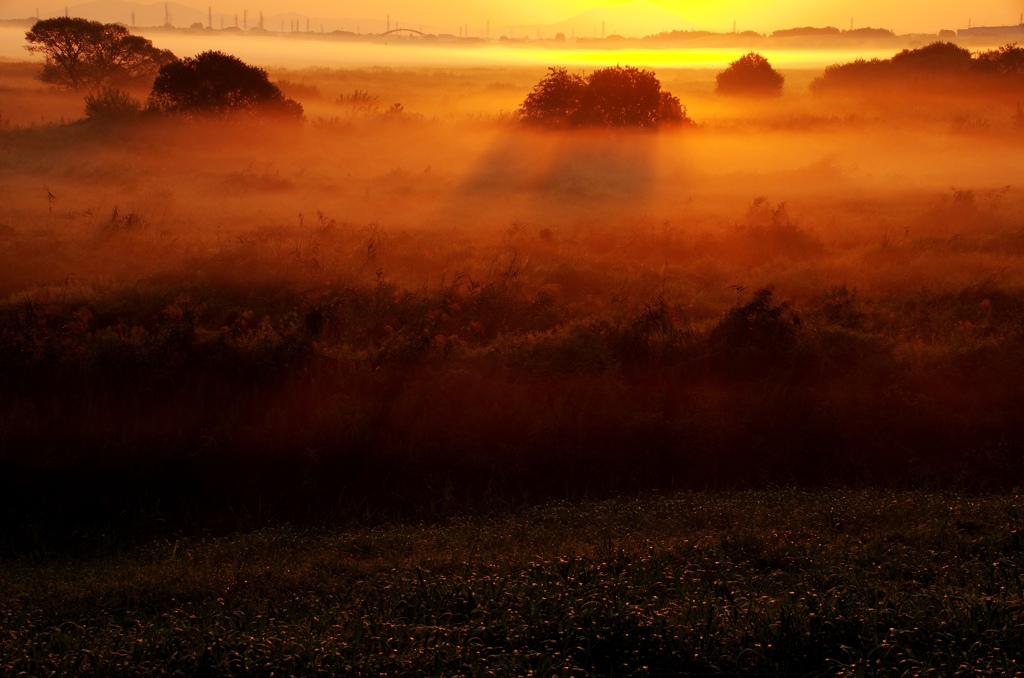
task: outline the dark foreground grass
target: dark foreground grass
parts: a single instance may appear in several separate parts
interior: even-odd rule
[[[327,286],[311,297],[291,285],[255,287],[193,283],[186,295],[175,285],[103,290],[68,300],[64,291],[0,303],[0,550],[0,556],[59,550],[74,554],[177,534],[220,534],[284,521],[301,525],[344,524],[356,520],[424,521],[526,506],[554,498],[597,498],[648,491],[831,486],[1005,491],[1024,482],[1024,288],[988,285],[863,300],[843,286],[797,307],[766,288],[754,291],[712,321],[691,321],[662,295],[608,318],[525,292],[504,272],[486,284],[403,292],[384,282],[368,288]]]
[[[160,541],[124,552],[73,560],[14,560],[0,566],[0,673],[7,675],[467,675],[896,675],[1019,674],[1024,653],[1024,555],[1020,496],[1006,493],[979,497],[921,492],[775,490],[718,494],[694,493],[588,502],[551,503],[517,512],[462,519],[432,527],[405,524],[326,531],[268,528],[227,538]]]

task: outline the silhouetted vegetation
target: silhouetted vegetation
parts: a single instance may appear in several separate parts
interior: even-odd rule
[[[127,28],[119,24],[109,24],[78,18],[57,17],[38,21],[26,34],[29,51],[43,54],[45,60],[41,80],[70,89],[98,89],[106,85],[120,85],[142,82],[153,77],[160,67],[176,59],[171,52],[154,47],[150,40],[130,33]]]
[[[179,524],[187,515],[272,506],[274,515],[304,521],[329,510],[339,497],[407,515],[436,500],[437,486],[449,487],[449,501],[469,507],[496,497],[534,496],[764,483],[935,483],[1000,488],[1024,479],[1019,449],[1008,441],[1024,430],[1017,373],[1024,365],[1012,339],[1023,317],[1020,290],[985,288],[868,301],[841,287],[800,310],[765,287],[746,294],[715,322],[687,324],[685,307],[655,297],[615,319],[583,314],[545,292],[544,267],[527,269],[514,258],[488,278],[416,291],[381,282],[368,286],[263,282],[279,265],[244,244],[236,253],[213,256],[199,270],[198,284],[174,277],[93,297],[65,294],[12,300],[0,307],[0,401],[33,413],[5,422],[0,511],[11,526],[28,522],[50,531],[73,513],[83,522],[111,520],[126,505],[157,507],[167,524]],[[144,218],[118,211],[101,232],[106,239],[147,232]],[[987,339],[970,348],[960,346],[966,321]],[[348,246],[367,249],[379,236],[355,232]],[[937,348],[920,353],[908,337],[924,337]],[[536,257],[544,251],[542,241],[525,249]]]
[[[889,59],[857,60],[851,63],[829,65],[822,76],[811,83],[811,90],[818,92],[846,89],[859,89],[869,92],[883,86],[887,91],[894,86],[936,89],[963,88],[973,85],[988,86],[994,77],[1000,87],[1018,89],[1024,87],[1024,48],[1012,45],[973,54],[967,49],[950,42],[936,42],[918,49],[904,49]]]
[[[972,65],[980,71],[1019,78],[1024,76],[1024,48],[1020,47],[1015,44],[1008,44],[994,50],[981,51],[975,56],[975,60]]]
[[[712,41],[716,44],[727,44],[738,43],[745,44],[750,41],[765,37],[759,33],[747,30],[734,33],[724,33],[695,29],[689,30],[673,30],[647,36],[640,38],[638,42],[650,44],[664,44],[668,45],[685,43],[695,41],[705,42]]]
[[[302,105],[284,96],[280,89],[270,81],[265,70],[246,64],[236,57],[215,51],[206,51],[194,57],[168,63],[161,68],[155,80],[148,104],[151,109],[188,115],[225,115],[245,112],[284,118],[301,119],[303,115]]]
[[[770,36],[776,38],[799,37],[819,37],[826,36],[833,37],[841,35],[842,32],[837,28],[832,26],[824,27],[808,27],[810,26],[776,30]]]
[[[772,33],[771,38],[814,38],[830,40],[890,40],[896,38],[896,34],[888,29],[874,29],[870,28],[850,29],[846,31],[841,31],[834,26],[827,26],[820,28],[807,26],[793,29],[781,29]]]
[[[759,54],[751,52],[733,62],[724,70],[716,76],[716,93],[726,95],[757,96],[765,96],[772,97],[781,95],[785,79],[783,75],[774,69],[766,58]]]
[[[711,351],[719,369],[744,378],[760,376],[765,371],[787,366],[796,346],[800,320],[787,302],[776,302],[771,287],[755,290],[749,302],[731,308],[710,333],[708,338]]]
[[[586,78],[559,67],[550,68],[548,73],[527,97],[518,111],[520,118],[529,123],[553,127],[630,127],[649,128],[669,124],[692,124],[678,98],[662,90],[660,83],[653,72],[630,67],[617,66],[596,70]]]
[[[112,88],[104,88],[97,93],[91,93],[85,96],[85,112],[88,119],[96,121],[115,122],[128,120],[137,116],[142,109],[142,105],[127,92]]]

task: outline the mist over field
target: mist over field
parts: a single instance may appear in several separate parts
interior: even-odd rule
[[[547,68],[530,65],[269,68],[270,78],[305,108],[305,122],[193,120],[143,116],[131,123],[84,121],[81,94],[51,89],[36,80],[33,63],[0,63],[5,97],[4,265],[0,283],[13,323],[36,317],[45,329],[14,340],[11,358],[29,380],[48,352],[68,341],[78,357],[58,372],[73,381],[95,369],[108,341],[140,356],[129,380],[146,380],[154,347],[180,357],[170,327],[186,315],[185,355],[230,345],[214,362],[272,345],[292,356],[270,371],[290,382],[294,359],[374,371],[396,359],[395,371],[427,380],[365,397],[366,414],[327,415],[339,403],[266,385],[266,403],[245,405],[232,419],[244,423],[283,397],[292,413],[261,437],[261,454],[288,459],[292,449],[334,448],[344,457],[367,445],[405,455],[422,444],[501,472],[505,460],[488,452],[491,444],[546,448],[560,440],[589,441],[587,418],[599,416],[620,435],[656,411],[666,429],[665,454],[718,466],[727,402],[702,415],[678,410],[681,387],[696,404],[720,376],[736,398],[753,383],[812,380],[814,392],[836,378],[834,394],[878,388],[883,369],[935,375],[963,359],[1016,363],[1016,294],[1021,285],[1021,117],[1016,92],[986,85],[967,96],[933,85],[813,94],[809,87],[821,70],[785,67],[785,95],[765,100],[715,94],[715,69],[657,69],[661,86],[679,97],[695,127],[547,130],[516,120],[516,111]],[[516,370],[553,375],[544,399],[580,378],[630,386],[635,395],[579,407],[578,420],[537,419],[508,439],[503,431],[521,416],[507,391]],[[875,444],[873,427],[842,433],[860,414],[821,412],[822,441],[798,443],[824,478],[845,473],[846,455]],[[446,403],[444,413],[411,415],[395,410],[404,397],[429,410],[440,406],[425,375],[472,374],[494,360],[514,372],[472,385],[495,412]],[[176,394],[140,423],[125,451],[161,438],[179,415]],[[762,302],[771,334],[723,339],[729,313],[750,313]],[[916,460],[929,421],[964,402],[934,402],[904,434]],[[970,446],[1003,444],[1007,430],[988,419],[970,421]],[[757,459],[743,477],[791,477],[804,462]],[[39,410],[40,422],[8,434],[28,442],[63,412]],[[863,461],[857,474],[902,476],[915,470]],[[1001,398],[986,369],[963,375],[990,398]],[[711,427],[693,449],[675,446],[688,426]],[[487,430],[487,443],[461,440],[466,416]],[[177,385],[209,368],[174,359]],[[246,446],[228,428],[213,437],[239,455]],[[166,454],[191,440],[209,425],[195,420]],[[118,420],[118,386],[97,394]],[[339,430],[310,428],[308,420],[336,416]],[[804,433],[780,423],[781,449]],[[617,333],[638,331],[642,348],[629,349]],[[732,385],[730,354],[747,374]],[[92,444],[106,445],[103,427],[88,434]],[[53,439],[53,453],[62,458],[67,443]],[[599,456],[618,458],[613,444]],[[836,303],[853,315],[834,316]],[[746,457],[742,443],[728,453]]]
[[[243,675],[862,675],[888,671],[1017,675],[1021,664],[1024,444],[1024,49],[965,49],[947,41],[911,48],[789,49],[582,49],[544,45],[431,46],[153,31],[150,58],[164,63],[112,87],[81,82],[24,50],[25,30],[0,26],[0,629],[0,673]],[[728,83],[739,62],[771,77],[738,94]],[[204,91],[202,62],[235,74]],[[254,81],[255,104],[229,87]]]
[[[255,36],[195,33],[140,29],[139,33],[153,40],[155,44],[180,56],[191,56],[208,49],[218,49],[265,67],[302,68],[307,67],[349,68],[360,67],[488,67],[509,65],[532,66],[543,69],[554,63],[579,67],[610,66],[620,63],[655,68],[722,68],[746,51],[743,47],[714,47],[643,49],[611,49],[553,46],[550,41],[507,45],[496,43],[470,45],[430,46],[411,44],[407,41],[382,38],[374,42],[354,42],[318,36],[314,34]],[[800,68],[821,68],[828,64],[862,58],[891,56],[891,49],[869,47],[858,49],[843,48],[816,50],[786,48],[766,50],[773,62],[785,67]],[[0,60],[24,60],[30,57],[24,50],[24,28],[0,25]]]

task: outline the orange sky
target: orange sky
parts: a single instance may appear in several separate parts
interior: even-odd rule
[[[827,24],[847,27],[852,17],[856,25],[889,27],[901,31],[936,30],[940,27],[965,27],[970,19],[975,25],[1016,23],[1024,9],[1024,0],[977,0],[971,3],[960,0],[792,0],[650,0],[651,4],[679,15],[696,24],[713,28],[731,29],[733,19],[751,29],[766,31],[798,25]],[[423,21],[451,20],[464,15],[469,22],[490,16],[493,22],[552,23],[595,7],[610,7],[627,4],[626,0],[450,0],[425,4],[419,0],[392,0],[340,3],[329,0],[296,0],[296,5],[304,3],[320,12],[363,4],[365,12],[378,8],[408,16],[423,15]]]
[[[739,28],[766,32],[780,28],[807,25],[832,25],[846,29],[850,25],[891,28],[898,32],[935,31],[941,28],[962,28],[968,25],[1004,25],[1017,23],[1024,8],[1024,0],[850,0],[650,0],[651,4],[676,14],[698,26],[715,30],[730,30],[735,19]],[[620,6],[634,0],[448,0],[433,2],[412,0],[176,0],[182,4],[205,10],[209,4],[214,12],[261,11],[269,15],[281,12],[291,12],[318,17],[384,18],[387,14],[406,25],[426,24],[446,28],[468,24],[472,27],[482,26],[488,19],[493,27],[555,23],[592,8]],[[44,16],[62,13],[64,5],[82,4],[73,0],[0,0],[0,19],[34,15],[37,6]]]

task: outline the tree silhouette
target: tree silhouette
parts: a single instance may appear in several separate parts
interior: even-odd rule
[[[525,99],[518,112],[521,119],[530,123],[554,127],[605,126],[610,127],[650,127],[670,123],[691,123],[678,99],[668,92],[662,91],[660,83],[653,72],[630,67],[617,66],[596,70],[586,79],[559,67],[549,68],[549,72]]]
[[[1020,47],[1013,43],[989,51],[981,52],[976,56],[975,67],[981,71],[1008,76],[1019,76],[1024,75],[1024,48]]]
[[[33,53],[42,53],[45,59],[41,80],[61,87],[97,90],[108,84],[124,84],[149,78],[156,74],[161,66],[174,60],[175,56],[169,51],[156,48],[149,39],[132,34],[123,25],[102,23],[79,18],[58,17],[39,21],[26,33],[27,50]]]
[[[716,76],[716,93],[726,95],[767,96],[781,96],[784,82],[784,76],[774,69],[766,58],[754,52],[750,52],[732,63]]]
[[[578,124],[578,118],[587,82],[579,75],[571,74],[563,67],[551,67],[548,74],[535,86],[518,111],[519,115],[526,121],[552,126],[570,126]]]
[[[867,91],[912,86],[935,89],[950,87],[963,88],[968,85],[1001,87],[1007,85],[1018,87],[1024,71],[1024,48],[1011,44],[995,49],[972,54],[969,50],[949,42],[935,42],[917,49],[905,49],[886,60],[874,59],[870,61],[859,60],[843,64],[834,64],[826,67],[822,76],[811,83],[811,90],[816,93],[834,89],[859,89]]]
[[[893,70],[908,73],[950,74],[963,73],[972,68],[972,57],[970,51],[953,43],[947,42],[936,42],[917,49],[905,49],[894,55],[889,61]]]
[[[149,107],[155,110],[193,115],[225,115],[235,112],[248,112],[302,120],[303,112],[301,104],[284,96],[280,89],[270,81],[265,70],[245,63],[236,57],[216,51],[206,51],[194,57],[172,62],[163,66],[158,73],[149,98]]]

